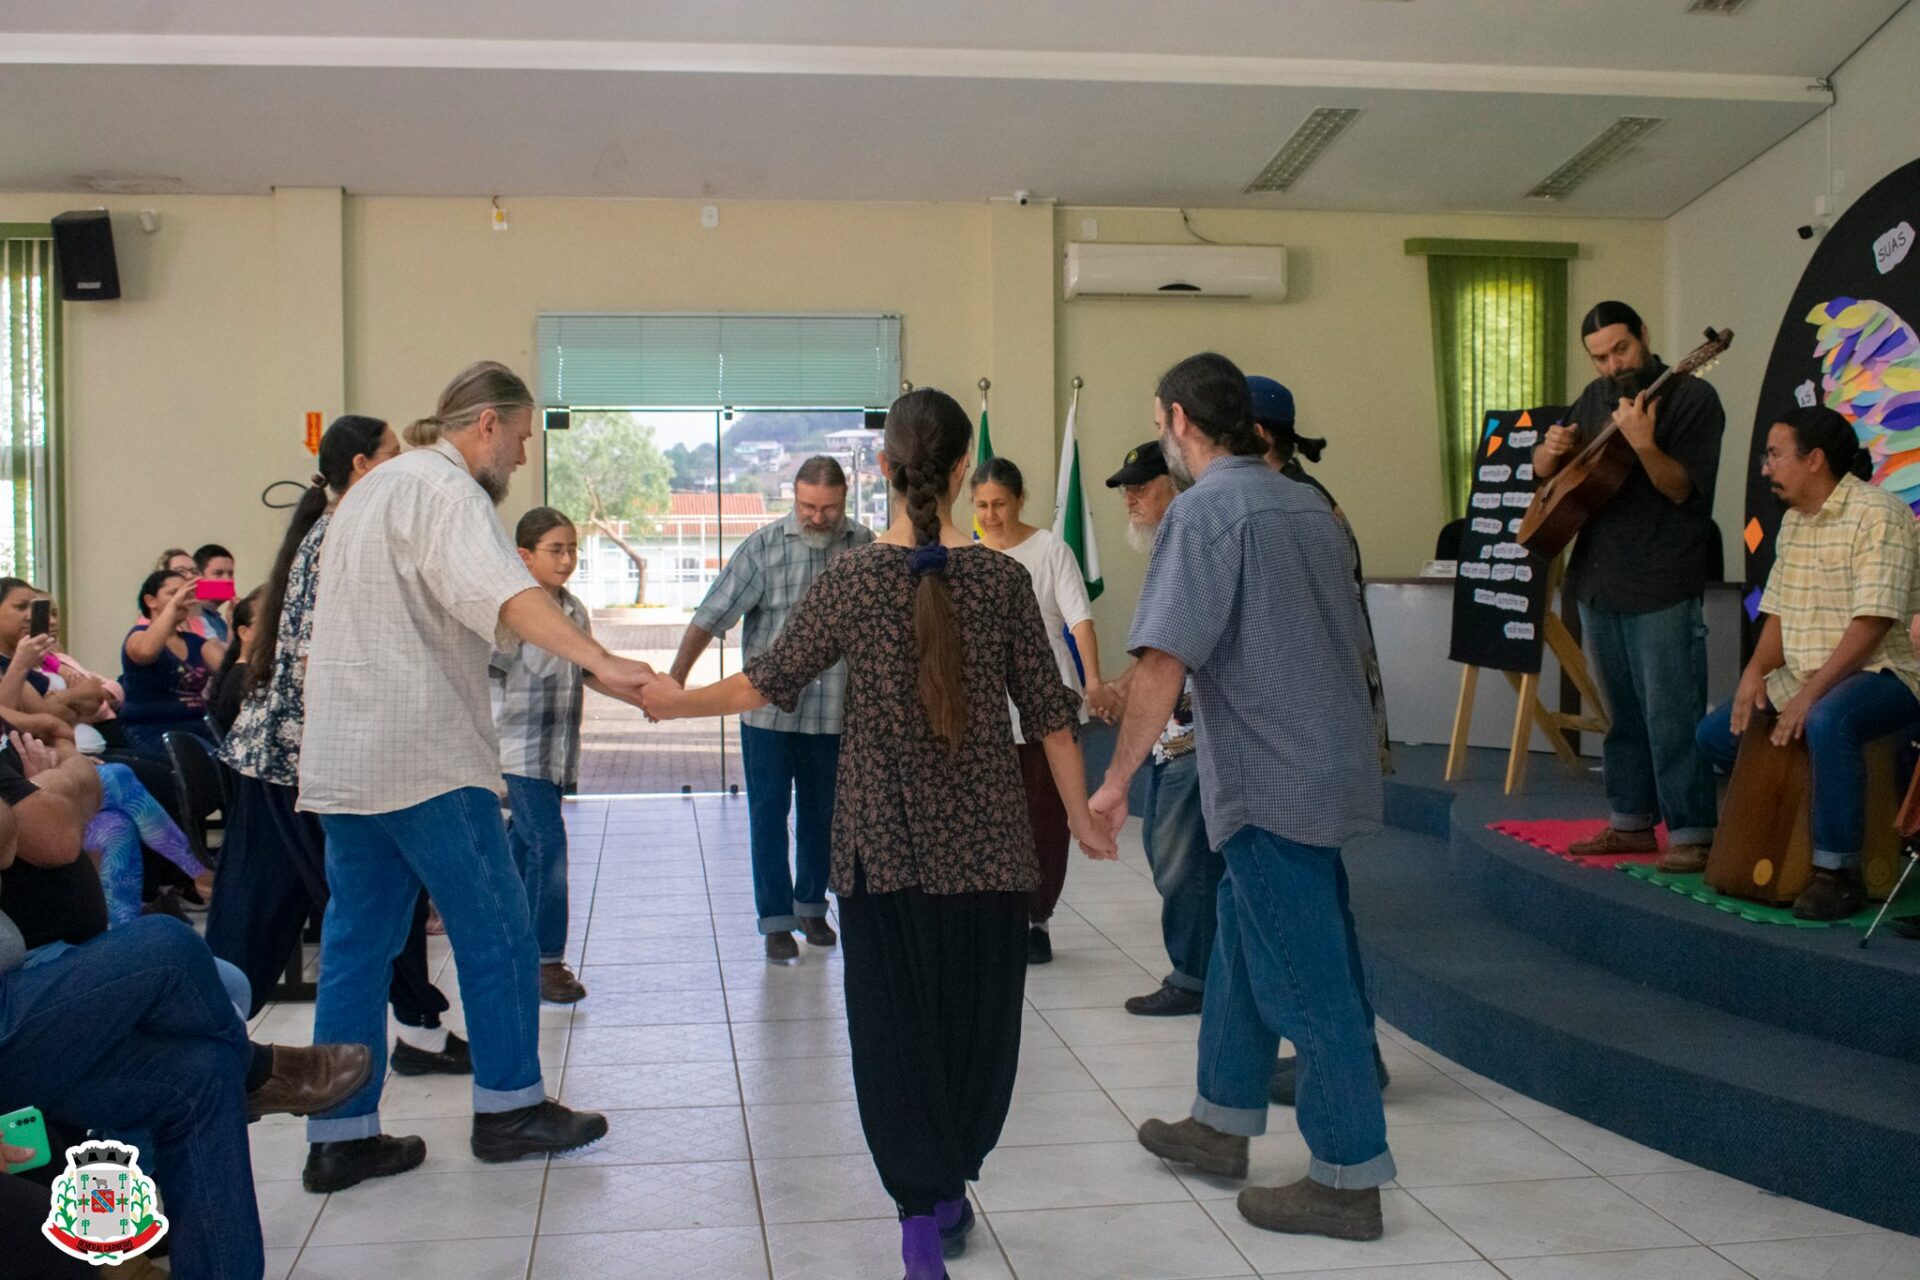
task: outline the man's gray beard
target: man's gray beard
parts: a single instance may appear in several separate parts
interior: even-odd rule
[[[487,494],[496,507],[501,506],[509,492],[512,471],[498,472],[490,468],[485,468],[475,473],[475,480]]]
[[[1192,486],[1195,482],[1195,478],[1172,435],[1168,432],[1163,434],[1161,438],[1163,457],[1177,490],[1183,490]]]
[[[1126,539],[1130,547],[1137,552],[1146,553],[1150,552],[1157,534],[1158,523],[1144,524],[1129,519],[1126,529]]]
[[[826,550],[839,535],[843,528],[843,524],[837,524],[832,528],[823,530],[804,525],[800,527],[800,535],[804,543],[811,549]]]

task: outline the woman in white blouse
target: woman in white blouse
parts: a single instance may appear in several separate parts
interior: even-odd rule
[[[1102,690],[1098,643],[1080,567],[1068,546],[1050,531],[1025,523],[1021,518],[1025,495],[1023,476],[1013,461],[995,456],[980,465],[971,480],[971,494],[976,528],[982,543],[1017,560],[1029,573],[1064,685],[1081,695],[1080,722],[1088,720],[1087,699]],[[1041,965],[1053,959],[1048,924],[1063,890],[1071,835],[1066,813],[1039,743],[1028,743],[1021,734],[1017,710],[1013,716],[1014,734],[1042,880],[1029,901],[1028,963]]]

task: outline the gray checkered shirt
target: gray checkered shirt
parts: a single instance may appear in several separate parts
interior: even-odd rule
[[[524,642],[511,651],[495,651],[489,663],[492,714],[500,738],[502,774],[545,780],[570,791],[577,785],[581,743],[584,673],[577,664]],[[563,588],[558,599],[565,613],[584,633],[592,634],[587,607]]]
[[[797,520],[792,514],[751,534],[738,546],[691,619],[692,625],[717,637],[744,619],[743,664],[769,649],[785,625],[787,618],[830,559],[845,550],[873,542],[874,532],[849,519],[838,537],[824,549],[811,548],[801,536]],[[743,714],[742,723],[756,728],[812,734],[840,734],[843,727],[847,667],[843,661],[826,670],[802,693],[794,712],[788,713],[770,705]]]
[[[1384,800],[1372,709],[1361,656],[1363,625],[1353,584],[1352,549],[1328,504],[1308,486],[1292,483],[1255,458],[1227,457],[1213,460],[1195,485],[1172,503],[1158,533],[1127,647],[1136,654],[1149,648],[1171,654],[1192,672],[1203,808],[1209,837],[1217,848],[1247,825],[1299,843],[1327,848],[1378,828]]]

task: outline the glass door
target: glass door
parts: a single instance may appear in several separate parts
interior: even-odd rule
[[[612,650],[669,671],[695,609],[742,540],[792,511],[794,474],[808,457],[823,453],[838,458],[849,479],[848,516],[878,531],[885,524],[886,494],[877,466],[879,433],[867,430],[862,410],[733,411],[723,410],[575,409],[568,430],[545,432],[547,502],[571,516],[579,528],[582,555],[570,588],[590,608],[597,637]],[[737,718],[649,725],[636,707],[588,692],[584,715],[580,790],[584,794],[723,792],[742,787]],[[740,670],[741,625],[711,643],[689,672],[689,684],[707,684]]]

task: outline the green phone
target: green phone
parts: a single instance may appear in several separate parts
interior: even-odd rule
[[[15,1173],[35,1169],[48,1164],[51,1158],[45,1121],[40,1111],[35,1107],[29,1106],[0,1117],[0,1141],[17,1148],[29,1148],[34,1154],[23,1161],[12,1163],[0,1162],[6,1172]]]

